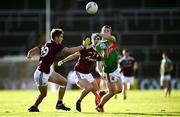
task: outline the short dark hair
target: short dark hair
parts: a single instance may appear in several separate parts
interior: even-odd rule
[[[59,36],[65,32],[61,29],[59,28],[55,28],[57,29],[52,29],[51,32],[51,39],[54,39],[55,36]]]
[[[109,25],[105,25],[101,28],[101,32],[103,28],[106,28],[111,30],[112,33],[112,29]]]
[[[123,51],[126,51],[124,52],[129,53],[129,51],[127,48],[123,49]]]
[[[107,28],[112,29],[109,25],[104,25],[103,27]]]
[[[168,53],[165,51],[161,53],[164,54],[162,55],[168,56]]]

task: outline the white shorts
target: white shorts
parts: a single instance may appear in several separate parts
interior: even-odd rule
[[[106,75],[106,79],[107,77],[108,82],[115,82],[120,79],[121,79],[121,76],[118,69],[117,68],[114,72],[110,73],[105,73]]]
[[[135,77],[131,76],[130,77],[122,75],[121,78],[122,76],[122,83],[124,83],[128,84],[129,82],[130,85],[134,85],[134,78]]]
[[[77,84],[80,80],[85,79],[89,82],[92,83],[94,80],[95,82],[95,80],[92,75],[91,73],[86,74],[75,71],[74,71],[73,75],[74,73],[73,77],[74,75],[74,79],[76,83]]]
[[[162,75],[160,78],[161,82],[164,81],[170,81],[171,79],[171,75]]]
[[[48,85],[48,80],[51,74],[52,74],[52,70],[51,69],[49,74],[46,74],[46,73],[39,71],[41,70],[36,69],[36,71],[34,73],[34,79],[36,83],[37,86],[44,86]]]

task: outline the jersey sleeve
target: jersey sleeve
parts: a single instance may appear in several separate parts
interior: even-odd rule
[[[102,43],[98,43],[95,48],[97,52],[100,52],[98,53],[102,52],[102,51],[107,49],[107,44],[106,46],[105,42],[100,42]]]
[[[168,64],[172,64],[172,61],[169,59],[167,60]]]
[[[118,54],[117,58],[118,62],[122,57],[122,55]]]
[[[96,51],[99,53],[103,50],[101,49],[99,44],[95,46]]]
[[[64,50],[64,45],[60,44],[58,44],[58,48],[57,46],[58,51],[62,51],[63,48]]]
[[[44,45],[42,44],[40,44],[37,46],[41,51],[41,47]]]
[[[83,54],[86,53],[86,49],[85,48],[79,51],[81,53],[79,54]]]

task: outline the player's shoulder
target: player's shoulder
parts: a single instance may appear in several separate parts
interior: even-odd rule
[[[134,57],[130,56],[129,55],[128,59],[134,61],[136,59]]]
[[[116,42],[116,38],[113,34],[112,36],[112,40],[113,38],[114,42]]]
[[[89,47],[84,48],[79,51],[81,54],[85,53],[89,53],[87,52],[92,51],[92,47],[89,46]]]
[[[167,57],[167,62],[170,64],[172,64],[172,60],[168,58]]]
[[[168,63],[167,62],[167,59],[162,59],[161,63],[164,64]]]
[[[95,46],[95,48],[100,47],[100,46],[102,43],[103,42],[98,42]]]
[[[125,60],[125,57],[122,56],[119,60],[119,62],[121,62]]]

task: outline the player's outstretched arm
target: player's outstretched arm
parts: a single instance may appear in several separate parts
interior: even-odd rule
[[[28,51],[27,55],[27,59],[30,59],[34,56],[32,55],[39,54],[40,53],[40,49],[37,47],[36,47],[32,48],[32,49]]]
[[[85,47],[81,46],[83,45],[75,47],[67,48],[69,47],[63,47],[65,48],[61,51],[64,53],[72,54],[79,51]]]
[[[58,62],[58,66],[60,66],[64,64],[64,63],[74,59],[80,56],[80,52],[75,52],[75,53],[68,56],[62,60]]]
[[[110,35],[99,33],[99,36],[103,37],[104,39],[110,41],[114,43],[116,42],[116,40],[115,36],[111,35]]]
[[[101,77],[102,73],[102,61],[97,61],[96,64],[96,70],[99,74]]]
[[[62,51],[63,53],[67,53],[71,54],[81,50],[86,47],[90,45],[91,43],[90,38],[87,37],[87,39],[86,37],[84,41],[83,39],[82,45],[75,47],[70,47],[72,48],[65,47]]]

